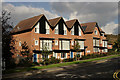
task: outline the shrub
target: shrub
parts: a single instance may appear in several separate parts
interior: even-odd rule
[[[76,60],[73,58],[69,58],[67,59],[63,59],[62,63],[63,62],[70,62]]]
[[[53,64],[60,63],[60,59],[55,59],[55,57],[51,57],[50,59],[50,63]]]

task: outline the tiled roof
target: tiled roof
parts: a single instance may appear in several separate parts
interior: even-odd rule
[[[30,18],[20,21],[11,32],[12,33],[13,33],[26,30],[31,29],[32,29],[35,24],[39,21],[42,16],[44,16],[42,13],[41,15],[32,17],[33,18]]]
[[[72,27],[75,23],[77,20],[78,19],[74,19],[72,20],[66,21],[66,24],[68,28],[72,28]]]
[[[81,25],[85,33],[89,32],[93,32],[97,22],[90,22],[88,23],[82,23]]]
[[[55,27],[56,25],[62,17],[57,17],[59,18],[56,18],[48,20],[48,21],[52,27]]]

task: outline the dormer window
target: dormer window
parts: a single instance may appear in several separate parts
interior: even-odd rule
[[[97,35],[97,30],[95,30],[95,35]]]
[[[39,33],[39,23],[37,23],[37,25],[35,27],[35,33]]]
[[[50,31],[48,23],[46,21],[46,34],[49,34],[49,29]]]
[[[65,25],[63,23],[64,27],[64,35],[67,35],[67,29]]]
[[[73,28],[71,30],[71,35],[74,35],[74,25]]]
[[[104,33],[102,33],[103,38],[104,37]]]
[[[58,24],[55,28],[55,34],[58,34]]]
[[[78,26],[79,28],[79,36],[81,36],[81,30],[80,26]]]

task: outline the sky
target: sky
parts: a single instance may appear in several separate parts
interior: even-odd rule
[[[11,21],[13,22],[14,26],[18,24],[18,22],[27,18],[28,18],[42,14],[43,14],[49,19],[55,18],[61,16],[63,17],[65,21],[73,19],[78,19],[80,23],[93,22],[97,22],[99,26],[100,27],[108,34],[118,34],[118,2],[4,2],[2,5],[2,7],[3,9],[9,11],[7,12],[11,12]]]

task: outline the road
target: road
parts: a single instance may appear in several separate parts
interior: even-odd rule
[[[115,58],[111,59],[107,61],[102,61],[95,63],[93,63],[89,62],[91,63],[86,63],[80,64],[77,66],[73,68],[74,67],[70,68],[64,68],[64,70],[58,71],[46,72],[35,75],[29,76],[25,78],[50,78],[59,79],[61,80],[65,78],[69,78],[73,79],[74,78],[89,79],[96,79],[98,80],[100,78],[104,80],[105,79],[113,80],[113,74],[116,70],[120,70],[120,58]]]

